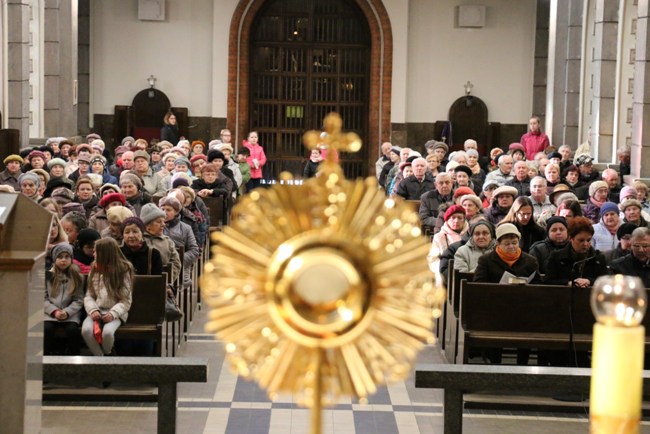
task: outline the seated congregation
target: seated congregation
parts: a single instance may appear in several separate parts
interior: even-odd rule
[[[4,159],[6,169],[0,173],[0,189],[4,192],[19,192],[37,202],[53,214],[46,255],[46,288],[44,298],[44,355],[92,354],[96,356],[121,355],[149,356],[172,355],[183,340],[199,297],[198,278],[209,251],[209,232],[225,225],[230,207],[247,188],[254,188],[247,158],[252,154],[248,146],[242,146],[235,158],[228,130],[223,130],[221,140],[211,141],[209,148],[201,141],[180,140],[174,145],[163,140],[152,143],[126,136],[113,153],[107,150],[103,141],[94,133],[85,138],[87,143],[75,144],[62,137],[48,139],[46,145],[10,155]],[[258,168],[262,156],[256,155]]]
[[[450,363],[465,363],[477,359],[500,364],[502,348],[511,348],[518,364],[528,364],[530,351],[535,349],[539,365],[587,365],[587,354],[576,350],[573,317],[561,319],[563,329],[551,332],[543,323],[553,319],[534,315],[529,310],[538,308],[532,304],[517,305],[508,288],[532,296],[539,290],[546,294],[543,303],[550,303],[557,286],[569,296],[575,291],[588,292],[598,277],[618,273],[638,277],[650,289],[650,208],[647,185],[639,180],[627,185],[620,185],[624,175],[629,174],[629,149],[620,149],[618,164],[599,172],[588,154],[571,155],[571,148],[565,144],[556,150],[539,130],[537,118],[531,118],[529,132],[517,143],[511,144],[506,152],[498,147],[492,150],[489,157],[479,156],[475,140],[466,140],[463,150],[448,154],[448,144],[431,140],[424,145],[425,154],[386,143],[382,147],[383,156],[376,163],[378,181],[390,197],[398,196],[417,204],[423,230],[432,243],[428,258],[433,271],[439,271],[448,285],[448,301],[437,331],[443,353]],[[588,336],[594,321],[587,298],[578,303],[572,295],[569,301],[554,301],[554,309],[576,309],[576,318],[584,313]],[[486,314],[492,321],[476,322],[469,294],[476,294],[480,290],[487,292],[476,310],[497,306],[496,297],[504,297],[504,304]],[[572,344],[574,354],[569,364],[564,351],[554,352],[559,347],[565,349]],[[487,339],[475,339],[479,330],[465,330],[477,326]],[[503,316],[515,317],[519,323],[507,323]],[[472,282],[481,283],[475,291]],[[540,327],[530,326],[537,319]]]
[[[78,354],[83,350],[99,356],[119,354],[160,355],[170,344],[143,332],[144,340],[138,341],[138,327],[148,325],[158,337],[164,323],[181,342],[193,304],[199,296],[196,278],[209,250],[209,232],[227,223],[229,210],[242,194],[263,184],[262,170],[267,158],[253,131],[235,153],[227,128],[211,143],[173,138],[175,142],[125,138],[112,153],[95,133],[88,136],[85,143],[75,145],[62,137],[50,138],[45,145],[4,158],[6,169],[0,173],[0,189],[19,191],[54,214],[48,247],[45,304],[46,354]],[[431,242],[429,261],[449,284],[449,297],[458,292],[450,313],[462,325],[460,284],[447,277],[461,272],[467,281],[496,284],[556,285],[572,288],[589,288],[599,276],[614,272],[637,276],[650,288],[650,206],[647,186],[642,182],[621,186],[622,175],[629,173],[629,150],[619,150],[618,172],[610,167],[600,174],[588,153],[572,157],[569,145],[556,150],[540,130],[537,118],[530,119],[530,131],[505,151],[495,147],[487,157],[479,155],[476,140],[466,140],[464,150],[450,153],[446,143],[429,140],[421,152],[384,143],[375,166],[378,182],[389,197],[399,197],[417,204],[423,232]],[[135,303],[133,287],[146,276],[165,276],[157,297],[167,298],[170,317],[141,321],[146,309],[134,316]],[[312,151],[305,167],[305,177],[316,176],[322,154]],[[171,317],[177,303],[186,316],[177,324]],[[517,361],[527,361],[524,351]]]

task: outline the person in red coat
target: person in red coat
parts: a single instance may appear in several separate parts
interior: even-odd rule
[[[521,137],[520,142],[524,147],[526,151],[526,160],[534,160],[535,155],[539,152],[544,152],[550,143],[547,135],[541,131],[540,119],[534,115],[529,121],[529,131]]]

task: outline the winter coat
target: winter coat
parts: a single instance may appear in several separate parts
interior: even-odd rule
[[[60,322],[73,322],[80,325],[81,315],[81,310],[83,306],[84,295],[82,286],[78,286],[72,294],[67,293],[72,282],[71,278],[63,278],[57,296],[52,296],[52,282],[49,278],[46,281],[44,304],[44,321],[59,321],[54,317],[54,313],[58,310],[63,310],[68,314],[68,318]]]
[[[487,174],[484,184],[490,181],[495,181],[499,186],[503,186],[510,180],[514,179],[514,175],[512,173],[505,175],[501,170],[497,168],[497,169]]]
[[[397,190],[397,194],[407,200],[420,200],[421,196],[427,192],[435,189],[435,179],[431,173],[427,171],[422,181],[418,181],[414,174],[400,182]]]
[[[537,259],[529,254],[522,252],[520,257],[511,267],[501,259],[495,249],[489,253],[480,257],[476,268],[474,272],[474,282],[499,283],[503,275],[506,271],[518,277],[528,278],[531,274],[536,273],[532,282],[539,282],[539,269]]]
[[[149,167],[146,173],[140,176],[143,182],[143,188],[150,196],[154,196],[158,194],[164,194],[165,190],[162,183],[162,179],[159,174],[154,171],[153,168]]]
[[[629,250],[623,250],[621,247],[620,241],[615,249],[610,250],[603,252],[602,252],[607,264],[609,265],[615,260],[622,257],[632,252]]]
[[[160,254],[163,266],[170,264],[171,268],[171,272],[170,281],[174,281],[179,274],[181,269],[180,257],[173,241],[167,235],[156,236],[147,232],[143,234],[145,242],[151,247],[156,249]]]
[[[451,203],[452,199],[452,195],[450,194],[443,197],[435,188],[421,196],[420,201],[419,215],[423,226],[432,231],[435,227],[439,212],[440,206],[443,204]]]
[[[229,197],[233,189],[233,185],[231,180],[223,174],[224,173],[219,172],[216,180],[212,183],[208,184],[202,179],[196,179],[192,182],[191,187],[197,193],[201,190],[205,189],[212,190],[212,196],[224,196]]]
[[[536,242],[532,245],[528,253],[533,256],[537,259],[539,266],[539,270],[541,274],[546,274],[547,271],[546,266],[546,261],[552,252],[563,248],[566,246],[566,242],[560,245],[554,244],[547,236],[544,240]]]
[[[130,198],[127,198],[127,202],[133,207],[134,215],[139,217],[141,209],[144,204],[151,203],[151,198],[148,193],[143,191],[139,191],[136,195]]]
[[[179,143],[180,137],[177,125],[165,124],[161,129],[160,135],[161,141],[166,141],[170,142],[174,147]]]
[[[163,265],[160,252],[156,249],[150,247],[145,241],[139,250],[133,250],[128,246],[123,244],[120,248],[125,257],[133,265],[135,275],[161,275],[163,271]],[[151,250],[151,267],[149,267],[149,250]]]
[[[520,142],[526,151],[525,154],[527,160],[533,161],[535,156],[539,152],[544,152],[549,145],[549,139],[547,135],[539,131],[535,133],[529,131],[520,137]]]
[[[594,234],[592,238],[591,243],[594,249],[602,251],[606,251],[615,249],[619,242],[616,232],[613,234],[606,228],[601,217],[601,221],[593,226],[594,230]]]
[[[610,264],[610,268],[613,274],[620,274],[638,277],[643,281],[645,288],[650,288],[650,265],[648,262],[644,263],[640,262],[632,253],[617,259]]]
[[[308,160],[304,168],[303,173],[303,177],[306,179],[311,178],[316,176],[316,173],[319,166],[321,162],[315,162],[311,160]]]
[[[494,250],[496,246],[496,241],[493,239],[486,248],[481,248],[477,247],[473,239],[474,238],[469,238],[468,242],[457,250],[454,256],[454,269],[464,273],[474,272],[478,265],[478,261],[480,257]]]
[[[246,160],[250,167],[252,179],[260,179],[263,177],[263,173],[262,168],[266,163],[267,159],[263,147],[259,144],[252,144],[245,140],[242,144],[250,150],[250,156]],[[258,162],[258,168],[255,167],[254,162],[255,158]]]
[[[188,269],[197,260],[199,253],[199,248],[192,230],[190,226],[180,220],[180,216],[178,214],[173,220],[166,222],[164,233],[166,235],[173,241],[178,248],[183,247],[185,248],[183,260],[184,266]]]
[[[439,264],[439,270],[446,286],[447,280],[449,269],[449,261],[455,258],[455,254],[459,248],[465,244],[469,240],[468,234],[465,234],[460,241],[456,242],[452,244],[441,254]]]
[[[545,230],[541,227],[536,224],[532,218],[527,225],[523,226],[518,223],[514,223],[521,235],[521,237],[519,241],[519,245],[523,252],[529,253],[530,249],[535,242],[541,241],[545,238],[546,234]]]
[[[130,276],[125,276],[123,284],[127,291],[127,295],[125,299],[121,301],[110,297],[104,284],[103,277],[100,273],[96,273],[89,284],[89,288],[93,287],[97,298],[93,298],[89,289],[84,298],[84,307],[89,316],[95,311],[99,311],[103,315],[110,312],[115,320],[119,318],[122,322],[126,322],[128,318],[128,313],[130,309],[132,301],[132,282]]]
[[[447,222],[445,222],[440,231],[434,236],[429,256],[432,256],[433,250],[435,248],[437,248],[439,253],[440,254],[446,250],[450,244],[460,241],[462,237],[469,229],[469,225],[466,221],[460,233],[453,230],[448,226]]]
[[[584,278],[589,280],[591,286],[597,278],[607,273],[606,260],[602,254],[591,247],[585,258],[591,258],[585,262],[575,263],[580,259],[573,249],[571,243],[567,243],[565,247],[551,253],[547,260],[546,266],[547,272],[545,279],[547,284],[562,285],[569,285],[569,283],[578,278]]]
[[[518,192],[518,196],[530,196],[530,180],[527,176],[523,181],[520,181],[515,177],[504,184],[516,188]]]
[[[491,222],[496,227],[500,221],[507,215],[509,209],[504,209],[496,205],[497,206],[492,206],[485,211],[485,215],[487,220]]]

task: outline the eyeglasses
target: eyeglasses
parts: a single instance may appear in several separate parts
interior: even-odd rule
[[[527,213],[517,212],[517,215],[521,217],[531,217],[532,215],[532,213]]]

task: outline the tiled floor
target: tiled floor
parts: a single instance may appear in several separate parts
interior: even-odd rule
[[[209,358],[209,378],[206,384],[180,384],[179,392],[178,432],[184,434],[295,434],[309,433],[309,411],[296,406],[290,396],[282,396],[272,403],[255,384],[243,380],[231,373],[224,361],[224,353],[220,344],[202,331],[205,312],[199,312],[192,327],[193,334],[180,354],[186,356]],[[353,400],[343,401],[323,413],[323,434],[427,434],[442,433],[442,395],[440,391],[415,389],[412,378],[407,381],[384,388],[370,398],[368,405],[362,405]],[[126,434],[155,433],[156,411],[154,404],[98,403],[46,403],[43,409],[42,424],[44,434],[94,433],[109,434]],[[464,417],[464,434],[549,433],[575,434],[588,432],[588,423],[584,414],[549,414],[478,410],[466,410]],[[436,347],[429,347],[420,356],[420,362],[436,363],[442,360]],[[644,421],[642,432],[650,434],[650,425]]]

